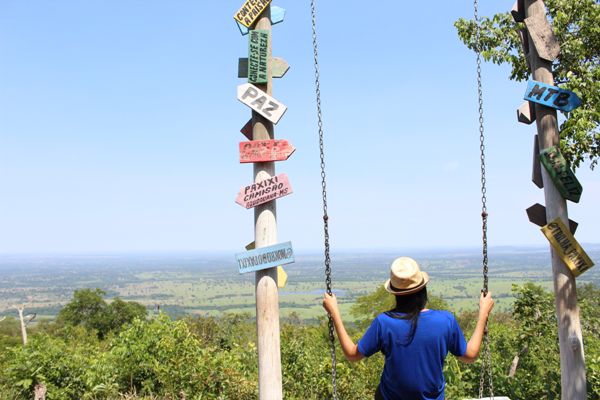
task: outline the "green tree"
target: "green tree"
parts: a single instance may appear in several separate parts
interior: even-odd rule
[[[600,6],[596,0],[546,0],[547,10],[555,34],[561,46],[561,54],[553,65],[554,81],[561,87],[576,92],[582,100],[582,106],[570,112],[560,126],[560,141],[561,151],[575,169],[586,158],[591,161],[590,168],[594,168],[600,158],[600,23]],[[529,72],[518,34],[519,29],[525,28],[524,23],[516,23],[508,12],[494,15],[490,18],[482,18],[481,23],[480,48],[483,59],[498,64],[508,63],[512,67],[510,80],[522,81],[528,79]],[[477,49],[476,36],[476,25],[474,21],[460,18],[455,24],[460,38],[471,50]]]

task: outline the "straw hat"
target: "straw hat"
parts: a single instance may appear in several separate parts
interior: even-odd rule
[[[416,261],[408,257],[400,257],[395,259],[390,268],[390,278],[385,282],[384,286],[387,291],[395,295],[408,295],[419,291],[425,287],[429,280],[429,275],[425,272],[421,271]]]

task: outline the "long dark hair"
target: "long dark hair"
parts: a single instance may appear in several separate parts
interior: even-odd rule
[[[425,307],[428,300],[427,289],[425,286],[423,289],[415,293],[408,295],[396,295],[396,304],[395,308],[385,313],[387,315],[393,318],[399,319],[410,320],[411,324],[411,328],[405,345],[412,343],[417,327],[420,313]]]

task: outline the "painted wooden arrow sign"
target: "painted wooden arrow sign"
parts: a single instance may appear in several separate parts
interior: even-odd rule
[[[566,161],[556,145],[540,151],[540,160],[548,172],[553,182],[563,198],[578,203],[582,192],[582,187],[581,185],[572,171],[568,166]]]
[[[267,30],[252,30],[250,33],[248,43],[249,43],[248,50],[247,75],[249,83],[260,84],[266,84],[268,81],[268,49],[270,37],[270,32]]]
[[[268,162],[275,161],[284,161],[288,159],[295,150],[295,148],[286,140],[255,140],[257,141],[239,142],[240,163]]]
[[[539,189],[543,188],[543,182],[541,170],[540,153],[539,148],[538,135],[534,135],[533,157],[532,158],[532,181]]]
[[[571,271],[575,277],[591,268],[594,264],[561,220],[560,218],[557,218],[540,229],[547,238],[554,249]]]
[[[271,25],[275,25],[283,21],[285,17],[285,9],[282,8],[277,6],[271,6],[271,15],[270,19],[271,21]],[[239,22],[236,20],[237,25],[242,35],[247,35],[249,32],[249,28],[243,25]]]
[[[291,242],[287,242],[251,250],[245,252],[236,254],[236,261],[237,261],[240,274],[244,273],[272,268],[282,265],[293,263],[295,260]]]
[[[290,194],[293,192],[286,173],[282,173],[273,177],[241,188],[236,198],[236,203],[248,209]]]
[[[284,288],[287,282],[287,273],[286,273],[281,265],[280,265],[278,266],[277,267],[277,284],[278,288]],[[246,251],[247,250],[251,250],[255,249],[255,243],[254,241],[245,246]]]
[[[568,112],[578,107],[582,104],[580,99],[574,92],[562,89],[536,81],[529,81],[527,89],[524,98],[526,100],[541,104],[549,107]]]
[[[271,0],[247,0],[237,12],[234,16],[234,19],[244,26],[248,28],[252,26],[261,14],[271,2]]]
[[[528,216],[529,221],[536,225],[542,227],[547,225],[546,208],[542,205],[537,203],[526,209],[526,212]],[[578,226],[578,223],[570,219],[569,220],[569,229],[571,234],[575,234]]]
[[[271,74],[272,78],[282,78],[286,74],[290,67],[288,63],[284,59],[277,57],[272,57],[271,60]],[[238,78],[248,78],[248,58],[238,58]]]
[[[241,133],[249,140],[253,140],[253,132],[252,119],[250,119],[240,130]]]
[[[237,99],[267,119],[276,125],[287,109],[287,107],[269,95],[250,83],[246,83],[238,86],[237,91]]]
[[[540,57],[548,61],[554,61],[560,53],[560,45],[553,32],[551,26],[546,17],[545,13],[535,13],[537,14],[524,19],[525,24],[535,47]]]
[[[536,119],[535,108],[532,102],[527,101],[527,102],[522,103],[522,105],[517,109],[517,113],[518,121],[525,124],[532,124]]]

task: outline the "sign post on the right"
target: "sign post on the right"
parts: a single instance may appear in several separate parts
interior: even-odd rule
[[[595,265],[579,244],[566,226],[559,217],[540,229],[547,238],[554,249],[573,274],[575,278]]]

